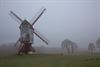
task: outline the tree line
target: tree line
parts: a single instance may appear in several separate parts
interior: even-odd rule
[[[71,54],[75,52],[75,51],[78,47],[78,45],[74,42],[68,39],[66,39],[62,41],[61,46],[63,50],[63,54],[67,54],[65,53],[70,54]],[[92,42],[88,44],[88,51],[92,54],[97,46],[97,48],[100,48],[100,38],[98,38],[95,43],[92,43]],[[96,44],[96,45],[95,46],[95,44]]]

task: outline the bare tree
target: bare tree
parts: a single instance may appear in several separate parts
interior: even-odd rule
[[[71,54],[69,53],[74,53],[74,51],[77,47],[76,43],[72,42],[71,40],[65,39],[64,42],[63,40],[61,45],[63,50],[63,54],[67,54],[65,53]]]
[[[69,49],[70,49],[67,44],[66,40],[64,40],[61,45],[63,52],[64,56],[65,55],[68,53],[69,55],[70,51]]]
[[[95,49],[95,45],[93,43],[89,43],[88,47],[88,51],[89,49],[90,53],[93,53],[94,49]]]
[[[96,44],[99,49],[100,47],[100,38],[99,38],[96,40]]]

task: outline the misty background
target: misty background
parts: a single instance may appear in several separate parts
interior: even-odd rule
[[[49,41],[49,45],[45,45],[39,38],[35,36],[34,38],[34,42],[33,46],[39,46],[45,47],[43,46],[50,47],[61,47],[61,44],[64,39],[68,39],[73,41],[73,42],[77,43],[78,46],[82,48],[85,47],[83,48],[87,47],[90,42],[96,43],[95,42],[100,36],[100,1],[98,0],[58,0],[60,1],[56,0],[0,0],[0,44],[4,44],[13,43],[17,41],[20,36],[19,24],[14,19],[10,17],[9,13],[12,11],[16,14],[23,19],[27,19],[29,21],[31,20],[41,7],[45,7],[47,9],[44,13],[35,24],[34,27],[44,35]]]

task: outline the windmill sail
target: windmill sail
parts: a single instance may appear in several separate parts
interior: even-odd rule
[[[18,22],[22,23],[24,21],[19,17],[14,13],[15,12],[10,11],[10,16],[12,17]]]
[[[49,42],[47,38],[43,36],[40,32],[35,29],[34,28],[34,33],[44,42],[47,44],[49,43],[47,42]]]
[[[37,13],[30,22],[30,24],[31,22],[33,26],[36,22],[44,12],[46,9],[47,8],[42,7],[39,11],[38,13],[37,11]]]

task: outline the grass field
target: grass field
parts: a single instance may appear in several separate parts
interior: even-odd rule
[[[72,56],[73,55],[68,56],[56,55],[23,55],[21,56],[14,55],[10,56],[0,57],[0,67],[100,67],[100,55],[95,55],[89,56],[91,55],[82,55],[74,56],[76,55]]]

